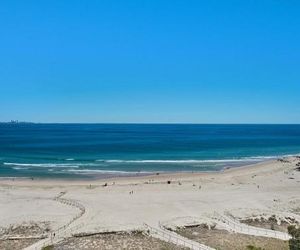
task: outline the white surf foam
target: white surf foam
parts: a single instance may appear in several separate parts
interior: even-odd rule
[[[114,170],[110,170],[92,169],[69,169],[67,170],[62,171],[65,172],[82,173],[94,173],[111,174],[141,174],[154,173],[152,172],[143,171],[139,172],[122,171]]]
[[[242,162],[257,161],[262,160],[262,158],[258,158],[257,157],[253,158],[248,158],[234,159],[206,160],[197,160],[193,159],[187,160],[96,160],[100,162],[113,163],[155,163],[159,164],[160,163],[169,163],[176,164],[195,163],[223,163],[238,162]]]
[[[78,164],[74,165],[75,164],[61,164],[45,163],[41,164],[31,163],[17,163],[5,162],[2,164],[10,166],[23,167],[46,167],[61,168],[65,168],[69,167],[73,168],[77,168],[79,167]]]
[[[254,156],[241,158],[225,159],[209,159],[205,160],[191,159],[176,160],[166,159],[160,159],[130,160],[112,159],[110,160],[100,159],[93,163],[26,163],[6,162],[2,164],[9,166],[13,166],[17,168],[32,167],[58,168],[70,168],[91,167],[100,167],[99,164],[102,163],[120,164],[124,163],[131,164],[186,164],[204,164],[206,163],[215,164],[238,163],[258,162],[270,159],[275,159],[281,157],[287,157],[293,155],[284,155],[280,156]],[[93,171],[105,171],[103,170],[90,170]],[[75,159],[69,158],[67,159],[71,161]],[[81,171],[86,171],[85,169]]]
[[[13,169],[18,170],[25,170],[30,168],[24,167],[13,167]]]

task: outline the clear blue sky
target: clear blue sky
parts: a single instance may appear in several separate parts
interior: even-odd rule
[[[180,122],[203,123],[300,123],[300,2],[291,0],[255,1],[160,1],[122,1],[106,0],[96,1],[20,1],[7,0],[0,2],[0,122],[14,119],[41,122]]]

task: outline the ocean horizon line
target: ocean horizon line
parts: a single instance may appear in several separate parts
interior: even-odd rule
[[[0,124],[39,124],[52,125],[50,124],[57,125],[62,125],[66,124],[75,125],[94,125],[145,125],[300,125],[300,123],[207,123],[181,122],[46,122],[26,121],[0,121]]]

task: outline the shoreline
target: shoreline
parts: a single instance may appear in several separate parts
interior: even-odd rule
[[[272,159],[269,159],[251,164],[248,164],[236,166],[224,166],[221,170],[211,171],[178,171],[162,172],[158,172],[146,174],[147,173],[138,174],[138,173],[126,175],[121,175],[102,176],[98,175],[94,177],[88,177],[64,178],[32,177],[0,177],[0,185],[5,183],[7,184],[17,184],[25,182],[34,184],[50,183],[61,184],[78,184],[83,185],[92,184],[94,185],[98,183],[100,185],[104,183],[111,182],[142,181],[148,179],[159,180],[163,180],[172,178],[177,179],[181,179],[195,177],[200,177],[212,175],[218,176],[217,175],[249,170],[264,167],[269,164],[271,164],[283,158],[298,157],[298,155],[294,156],[285,156]],[[11,183],[6,183],[8,181]]]
[[[135,171],[111,170],[94,169],[94,170],[87,169],[83,169],[77,170],[81,173],[67,175],[63,174],[60,177],[59,174],[55,175],[51,174],[51,173],[42,175],[30,176],[31,175],[1,176],[0,174],[0,182],[4,180],[12,180],[16,181],[25,180],[31,181],[33,180],[37,181],[56,182],[86,182],[105,181],[130,178],[135,178],[152,177],[158,175],[162,175],[166,176],[198,174],[215,173],[221,173],[226,171],[230,169],[237,169],[254,166],[269,162],[275,161],[281,158],[298,157],[300,154],[296,153],[297,154],[287,154],[275,156],[260,156],[246,157],[243,161],[240,159],[225,159],[219,161],[225,162],[229,162],[224,164],[221,168],[212,170],[198,170],[199,168],[195,170],[189,170],[185,171],[175,170],[168,171],[168,170],[147,171],[141,170]],[[202,160],[204,161],[213,162],[219,160]],[[17,163],[8,163],[11,164],[19,164]],[[146,160],[146,165],[149,160]],[[74,159],[72,157],[71,163]],[[5,161],[4,164],[8,164]],[[115,161],[120,161],[118,160],[112,160]]]

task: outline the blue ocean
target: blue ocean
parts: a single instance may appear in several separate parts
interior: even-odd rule
[[[154,173],[188,171],[192,172],[201,171],[218,171],[228,167],[236,167],[286,155],[300,154],[300,125],[228,125],[140,124],[31,124],[21,123],[13,124],[3,122],[0,126],[0,177],[86,178],[131,175],[138,175]]]

